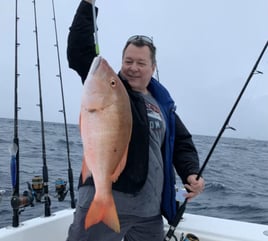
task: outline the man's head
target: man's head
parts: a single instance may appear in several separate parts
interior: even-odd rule
[[[156,47],[154,46],[153,41],[152,39],[146,36],[142,35],[133,35],[135,36],[131,36],[127,41],[125,46],[123,50],[123,58],[125,53],[125,52],[128,46],[131,44],[137,47],[141,47],[146,46],[149,48],[150,52],[150,56],[153,64],[156,64]]]
[[[141,35],[136,35],[129,38],[123,50],[122,62],[121,73],[124,78],[126,78],[133,90],[145,93],[147,93],[147,87],[154,72],[156,65],[156,49],[152,41],[149,37]]]

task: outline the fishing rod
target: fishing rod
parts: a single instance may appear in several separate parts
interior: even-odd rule
[[[11,199],[11,205],[13,209],[12,224],[13,227],[19,227],[19,214],[23,211],[25,207],[29,206],[33,206],[33,199],[31,187],[28,183],[28,190],[24,191],[22,195],[20,195],[19,186],[19,172],[20,172],[19,168],[20,164],[19,159],[19,149],[18,126],[18,111],[21,109],[18,105],[18,76],[19,78],[18,69],[18,48],[20,44],[18,42],[18,19],[19,21],[18,12],[18,4],[17,0],[16,0],[15,5],[15,76],[14,99],[14,133],[13,142],[9,148],[9,151],[11,155],[10,169],[11,173],[11,180],[13,189],[13,193]]]
[[[97,27],[96,18],[97,20],[96,13],[95,4],[95,0],[92,0],[92,9],[93,15],[94,29],[95,45],[96,56],[97,55],[101,54],[100,53],[99,44],[98,36]]]
[[[63,85],[61,68],[61,64],[59,50],[58,36],[57,32],[56,14],[55,9],[54,0],[52,0],[53,16],[54,26],[56,42],[55,46],[57,49],[57,54],[58,64],[59,74],[56,76],[59,77],[60,81],[61,90],[62,104],[63,109],[62,110],[64,118],[65,133],[66,139],[67,156],[68,160],[68,170],[69,186],[71,201],[71,208],[75,208],[75,199],[73,183],[73,173],[71,165],[70,154],[69,141],[67,125],[66,114],[65,105],[64,94]],[[64,198],[67,193],[63,193],[64,197],[62,196],[61,198],[65,199]]]
[[[157,63],[156,64],[156,76],[158,81],[160,82],[159,71]]]
[[[11,147],[10,146],[11,161],[10,165],[11,169],[11,178],[13,190],[13,197],[18,197],[19,195],[19,148],[18,127],[18,113],[19,109],[18,104],[18,76],[19,78],[18,69],[18,49],[19,45],[18,40],[18,23],[19,19],[18,14],[18,0],[16,0],[15,3],[15,74],[14,101],[14,132],[13,143]],[[13,212],[12,225],[14,227],[18,227],[19,223],[19,210],[15,208],[13,208]]]
[[[37,1],[33,0],[34,12],[34,18],[35,28],[34,30],[36,42],[37,63],[36,66],[37,66],[39,90],[39,103],[38,105],[40,109],[40,119],[41,127],[42,147],[43,168],[43,175],[44,195],[44,211],[45,215],[43,216],[47,217],[51,215],[50,207],[51,203],[50,196],[49,198],[48,191],[48,171],[46,161],[46,157],[45,136],[44,124],[43,109],[42,97],[41,78],[40,69],[39,48],[38,38],[37,23],[36,2]]]
[[[251,71],[244,85],[235,102],[223,125],[219,132],[201,168],[195,180],[199,180],[214,150],[224,131],[228,128],[229,122],[238,104],[248,85],[250,81],[254,74],[258,74],[263,72],[257,71],[257,68],[268,46],[268,41],[267,41],[264,46],[260,54]],[[186,197],[182,205],[178,207],[177,213],[173,221],[170,225],[170,227],[164,239],[164,241],[169,241],[172,237],[176,237],[174,235],[175,230],[179,223],[182,218],[184,212],[186,208],[187,201],[188,201]]]
[[[155,72],[157,81],[161,82],[160,81],[159,72],[157,61],[155,67],[156,65],[156,69]],[[151,36],[151,39],[154,46],[153,37],[154,36]]]

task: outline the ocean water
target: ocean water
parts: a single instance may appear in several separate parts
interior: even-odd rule
[[[268,225],[268,141],[238,139],[222,137],[209,161],[207,166],[203,173],[206,183],[205,191],[198,197],[191,201],[187,205],[186,212],[190,213],[216,217],[264,224]],[[58,201],[55,189],[55,182],[58,178],[62,178],[68,182],[68,163],[64,125],[59,123],[49,123],[45,122],[45,138],[46,162],[49,174],[49,193],[51,200],[51,213],[71,206],[69,193],[66,197],[64,201]],[[40,122],[36,121],[19,120],[20,169],[20,193],[27,189],[27,182],[32,182],[32,178],[37,175],[42,175],[42,170],[43,162],[41,150],[41,143]],[[13,121],[10,119],[0,118],[0,190],[5,190],[5,193],[0,196],[0,228],[12,224],[12,216],[13,212],[10,203],[12,192],[10,169],[10,157],[9,148],[13,139]],[[80,172],[82,153],[82,145],[80,137],[79,130],[77,125],[68,125],[69,142],[71,162],[74,178],[74,187],[77,191],[77,182]],[[202,163],[206,157],[216,137],[194,135],[193,138],[200,156],[200,162]],[[35,202],[34,207],[26,207],[21,213],[19,217],[20,222],[35,217],[44,215],[44,204]]]

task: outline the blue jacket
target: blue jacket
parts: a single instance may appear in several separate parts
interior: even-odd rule
[[[152,78],[148,87],[149,90],[157,101],[165,118],[166,126],[166,137],[162,153],[164,164],[164,183],[162,195],[162,213],[169,222],[172,222],[176,214],[175,184],[176,180],[174,171],[174,167],[181,178],[183,183],[187,183],[187,177],[192,174],[197,174],[199,169],[198,155],[192,141],[191,136],[175,112],[176,108],[175,104],[167,89],[156,80]]]
[[[164,181],[162,199],[162,214],[166,217],[168,221],[172,221],[176,213],[175,188],[175,179],[173,165],[173,153],[175,137],[175,104],[169,93],[159,82],[152,78],[148,87],[148,88],[152,95],[157,101],[160,107],[165,119],[166,125],[166,136],[163,150],[164,150],[162,154],[164,163]]]
[[[199,162],[197,153],[190,134],[178,116],[175,112],[175,105],[169,93],[161,83],[152,78],[148,87],[148,89],[157,101],[165,118],[166,126],[166,131],[165,140],[162,149],[162,155],[164,163],[164,181],[161,210],[168,222],[172,222],[176,212],[175,189],[175,179],[174,166],[177,173],[181,178],[183,183],[187,183],[187,177],[191,174],[197,174],[199,170]],[[147,116],[147,112],[143,97],[136,92],[132,90],[127,81],[122,79],[130,98],[133,121],[133,126],[131,138],[129,146],[127,162],[125,167],[118,179],[113,185],[113,189],[123,192],[135,194],[142,188],[147,178],[149,155],[149,124]],[[92,11],[92,6],[85,1],[81,1],[71,26],[68,38],[67,55],[70,68],[74,69],[80,75],[83,84],[88,72],[92,61],[96,55],[94,41],[94,29]],[[94,184],[93,178],[89,178],[83,185]],[[82,185],[81,178],[79,185]]]

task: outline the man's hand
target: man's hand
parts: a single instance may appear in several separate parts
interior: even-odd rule
[[[187,179],[188,184],[185,184],[184,186],[189,192],[184,196],[189,200],[193,198],[203,192],[205,185],[204,179],[201,177],[197,180],[196,181],[197,175],[195,174],[191,175],[189,175]]]

